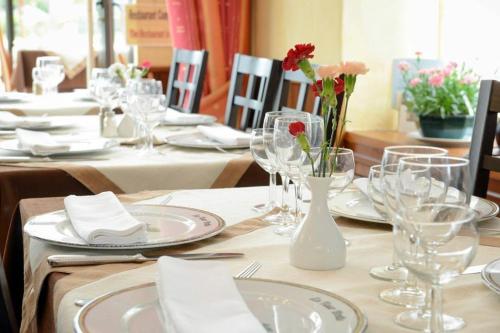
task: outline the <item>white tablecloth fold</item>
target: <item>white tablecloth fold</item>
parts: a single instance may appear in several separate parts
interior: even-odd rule
[[[69,151],[71,147],[70,144],[57,142],[49,133],[43,132],[33,131],[21,129],[17,128],[16,131],[16,136],[19,142],[20,147],[30,150],[31,153],[36,156],[48,156],[52,154],[63,153]]]
[[[6,111],[0,111],[0,128],[7,128],[11,129],[16,128],[45,128],[50,126],[52,121],[47,117],[26,117],[18,116],[10,112]]]
[[[80,237],[90,244],[112,244],[121,245],[142,242],[146,242],[146,224],[135,219],[123,206],[117,198],[112,192],[103,192],[99,194],[87,196],[80,196],[70,195],[64,199],[65,208],[69,219],[73,227]]]
[[[225,126],[207,126],[201,125],[197,127],[198,131],[208,138],[227,145],[246,145],[250,143],[251,135],[247,133],[233,129],[229,127]]]
[[[167,257],[163,257],[158,260],[159,274],[157,286],[166,332],[181,333],[204,333],[227,332],[250,333],[265,333],[266,331],[254,315],[249,310],[238,290],[233,279],[224,265],[220,263],[196,261],[188,261]]]
[[[161,123],[165,125],[207,125],[215,123],[216,118],[212,116],[203,114],[193,114],[180,112],[174,109],[168,108],[165,116]]]

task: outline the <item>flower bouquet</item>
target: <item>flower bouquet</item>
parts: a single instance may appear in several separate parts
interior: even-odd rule
[[[134,79],[145,78],[149,74],[151,66],[151,61],[146,60],[139,66],[131,64],[126,65],[121,63],[115,63],[111,65],[108,69],[110,75],[117,78],[121,81],[122,85],[125,86],[128,81]]]

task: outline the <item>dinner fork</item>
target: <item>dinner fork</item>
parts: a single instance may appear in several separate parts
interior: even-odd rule
[[[235,276],[236,278],[245,279],[251,278],[262,266],[261,264],[255,261],[254,261]]]

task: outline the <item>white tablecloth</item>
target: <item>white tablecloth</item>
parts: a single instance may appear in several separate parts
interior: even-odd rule
[[[15,94],[23,101],[6,103],[0,102],[0,110],[11,111],[19,115],[36,116],[48,115],[49,116],[76,116],[90,114],[90,113],[97,114],[99,108],[99,104],[93,101],[81,100],[78,95],[71,93],[61,93],[51,96],[43,96],[24,93]]]

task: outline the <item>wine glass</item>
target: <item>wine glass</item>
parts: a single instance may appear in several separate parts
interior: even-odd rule
[[[355,167],[355,163],[352,149],[332,147],[329,151],[329,156],[328,160],[327,171],[332,179],[332,181],[330,185],[329,198],[333,198],[336,194],[341,193],[352,181],[354,177]]]
[[[265,136],[269,136],[267,140],[272,140],[273,132],[275,130],[269,130],[268,133],[264,134],[264,130],[262,128],[252,130],[251,138],[250,143],[250,150],[253,157],[257,164],[262,167],[265,171],[269,173],[270,177],[268,200],[266,204],[254,206],[255,210],[263,213],[268,212],[277,207],[275,199],[276,183],[276,177],[277,169],[274,163],[269,159],[265,149]]]
[[[295,217],[292,223],[288,223],[283,228],[279,228],[275,231],[280,234],[289,235],[293,232],[300,221],[302,215],[299,202],[301,202],[301,187],[306,177],[314,172],[317,168],[318,157],[321,155],[321,150],[324,132],[324,127],[323,118],[316,116],[311,116],[309,121],[302,122],[304,125],[304,134],[309,143],[309,151],[305,153],[297,138],[290,130],[290,125],[298,122],[296,117],[283,116],[276,119],[274,131],[274,150],[278,161],[278,165],[295,184],[295,200],[296,210]]]
[[[286,174],[284,170],[279,167],[275,151],[274,142],[274,126],[277,118],[284,116],[294,117],[301,121],[306,121],[310,119],[311,114],[305,112],[295,111],[272,111],[266,113],[264,117],[263,130],[265,139],[264,143],[267,156],[279,174],[282,182],[282,191],[280,212],[276,214],[266,216],[265,220],[275,224],[288,224],[294,222],[294,217],[291,213],[286,200],[288,197],[290,179]]]
[[[450,316],[444,317],[442,311],[442,286],[460,275],[471,262],[476,254],[479,238],[476,222],[477,216],[475,211],[466,205],[459,205],[447,203],[428,203],[417,206],[406,207],[395,217],[396,222],[393,231],[395,249],[403,265],[419,279],[431,286],[428,298],[431,302],[429,315],[424,328],[425,332],[442,332],[449,331],[446,322],[450,323]],[[451,317],[454,321],[453,331],[466,325],[462,319]]]
[[[397,286],[382,291],[379,296],[384,301],[392,304],[414,308],[422,305],[424,301],[424,294],[422,290],[417,287],[415,278],[403,267],[399,263],[398,256],[394,255],[392,265],[380,267],[375,267],[370,270],[370,275],[376,278],[395,282]],[[395,187],[397,175],[397,164],[401,158],[405,157],[420,156],[443,156],[447,154],[447,150],[441,148],[424,146],[391,146],[385,148],[382,160],[381,176],[383,193],[384,203],[389,219],[393,220],[398,208],[395,199]]]
[[[64,67],[61,61],[61,58],[56,56],[45,56],[41,57],[37,57],[36,62],[36,67],[34,68],[32,73],[34,81],[39,83],[42,87],[43,95],[57,93],[57,86],[63,81],[65,76]]]
[[[468,159],[443,156],[430,156],[428,157],[405,157],[399,160],[397,171],[396,198],[398,209],[398,215],[404,217],[407,210],[414,210],[429,204],[444,204],[465,207],[469,206],[470,202],[471,185],[469,163]],[[396,323],[404,327],[419,330],[425,330],[430,326],[432,296],[431,285],[426,284],[426,302],[423,308],[403,312],[396,317]],[[459,329],[464,326],[464,320],[447,315],[443,315],[442,319],[445,329],[449,331]],[[398,219],[396,224],[405,222]]]
[[[373,207],[382,217],[387,218],[387,214],[384,203],[383,193],[381,181],[381,165],[374,165],[370,167],[368,179],[368,184],[367,188],[368,196]]]

